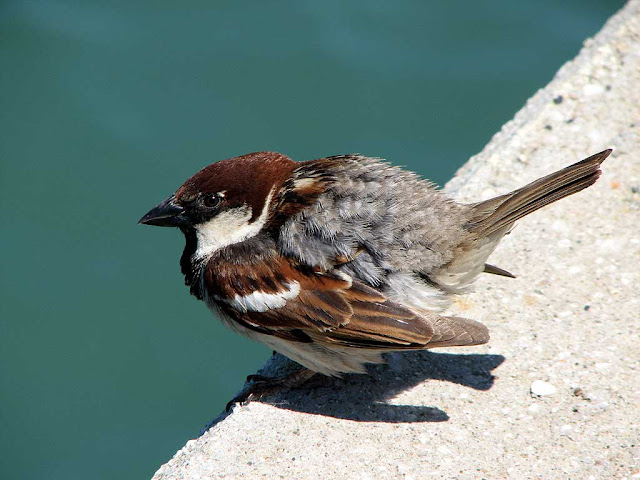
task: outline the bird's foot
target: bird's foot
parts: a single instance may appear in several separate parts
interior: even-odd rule
[[[312,378],[316,373],[306,368],[302,368],[290,374],[280,377],[267,377],[260,375],[249,375],[247,378],[247,383],[241,392],[234,397],[226,406],[226,411],[229,412],[234,405],[239,403],[244,405],[255,399],[259,399],[264,396],[279,392],[284,392],[302,385]]]

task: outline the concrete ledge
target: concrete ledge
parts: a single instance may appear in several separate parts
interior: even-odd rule
[[[483,321],[493,334],[489,346],[389,355],[388,364],[371,368],[372,375],[323,380],[320,385],[235,409],[231,415],[220,415],[207,432],[189,443],[155,474],[154,479],[271,478],[460,478],[640,478],[640,321],[640,157],[640,0],[631,0],[582,51],[495,136],[483,152],[471,159],[445,187],[458,199],[471,202],[505,192],[605,148],[614,147],[616,152],[603,164],[604,175],[594,187],[535,214],[520,223],[492,257],[492,262],[519,275],[515,280],[486,276],[477,283],[475,292],[459,299],[452,312]],[[290,363],[277,355],[264,368],[269,372],[290,368]],[[541,396],[532,395],[531,388],[535,380],[546,382],[538,392]]]

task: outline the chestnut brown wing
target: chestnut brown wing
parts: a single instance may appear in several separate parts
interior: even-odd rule
[[[265,334],[274,335],[288,340],[357,348],[398,350],[427,348],[439,346],[470,345],[485,343],[489,337],[486,327],[474,321],[457,317],[445,317],[429,311],[415,311],[390,300],[380,292],[338,271],[299,270],[281,257],[269,268],[263,265],[261,270],[266,273],[277,267],[279,274],[277,281],[275,276],[269,280],[270,292],[246,290],[239,294],[216,297],[217,302],[225,313],[244,327]]]

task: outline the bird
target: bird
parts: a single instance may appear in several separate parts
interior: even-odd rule
[[[600,165],[613,152],[610,148],[504,195],[471,204],[455,202],[428,180],[381,159],[352,154],[298,162],[279,152],[256,152],[212,163],[188,179],[171,195],[138,220],[140,224],[178,228],[185,236],[185,245],[179,264],[190,293],[200,300],[231,330],[260,342],[301,365],[299,371],[277,378],[248,376],[248,385],[228,406],[260,397],[277,389],[300,386],[316,374],[339,377],[348,373],[366,373],[366,364],[383,362],[383,354],[389,352],[486,344],[490,339],[488,328],[475,320],[443,314],[454,297],[467,291],[482,273],[513,277],[508,271],[486,262],[498,244],[523,216],[593,185],[601,174]]]

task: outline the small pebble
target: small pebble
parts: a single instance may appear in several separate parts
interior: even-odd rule
[[[438,453],[439,453],[443,455],[451,455],[452,453],[452,451],[447,447],[443,445],[436,449]]]
[[[569,248],[572,244],[571,240],[567,238],[564,238],[558,242],[558,246],[562,248]]]
[[[595,405],[594,404],[594,408],[595,408],[602,411],[606,411],[608,408],[609,404],[606,400]]]
[[[605,91],[604,87],[598,84],[588,84],[583,87],[583,92],[585,96],[591,96],[600,94],[604,92]]]
[[[556,387],[549,383],[545,382],[541,380],[535,380],[531,385],[530,390],[532,395],[539,396],[548,396],[552,395],[556,393]]]

